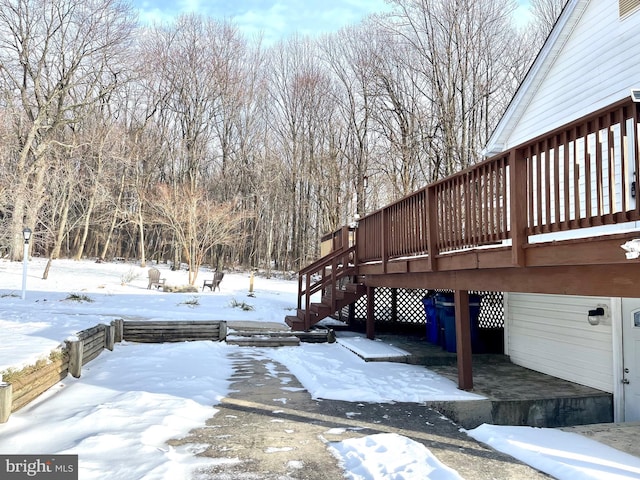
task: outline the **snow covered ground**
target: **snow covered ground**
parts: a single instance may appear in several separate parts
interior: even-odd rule
[[[206,342],[155,345],[124,343],[85,366],[80,380],[69,377],[0,425],[0,454],[79,454],[81,479],[164,479],[197,478],[196,470],[213,462],[196,455],[204,446],[170,447],[166,441],[183,436],[217,412],[215,406],[229,391],[232,366],[229,356],[238,347]],[[26,300],[21,299],[22,264],[0,261],[0,372],[32,364],[79,331],[115,319],[208,319],[280,322],[295,308],[297,282],[255,277],[255,296],[249,297],[249,274],[226,273],[219,292],[180,294],[147,290],[146,270],[133,264],[61,260],[54,262],[48,281],[41,278],[46,262],[40,258],[29,261]],[[338,344],[313,344],[260,351],[286,366],[314,397],[359,402],[421,402],[428,400],[477,398],[472,394],[459,391],[453,383],[422,367],[388,362],[364,362],[350,350],[362,349],[387,355],[393,347],[354,336],[344,336]],[[640,478],[640,459],[581,436],[552,429],[482,425],[467,434],[560,479],[621,479]],[[384,434],[332,444],[331,448],[342,460],[347,475],[353,479],[458,479],[459,475],[441,463],[422,445],[400,435]],[[160,269],[170,285],[185,285],[188,279],[185,271],[173,272],[161,265]],[[84,295],[92,301],[77,302],[69,299],[70,294]],[[213,275],[203,270],[198,283]],[[244,302],[254,310],[244,310],[235,306]],[[325,374],[327,363],[333,365],[331,376]],[[393,463],[394,477],[386,474]],[[216,369],[206,368],[215,361]]]

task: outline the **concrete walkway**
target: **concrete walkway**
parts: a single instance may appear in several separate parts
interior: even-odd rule
[[[241,348],[233,353],[234,373],[230,396],[217,406],[220,411],[201,428],[195,430],[187,437],[171,444],[197,443],[209,446],[200,454],[217,460],[216,465],[197,478],[220,479],[261,479],[340,480],[344,478],[344,472],[328,449],[331,443],[378,433],[396,433],[410,438],[425,445],[441,462],[454,469],[464,478],[477,480],[524,479],[546,479],[551,478],[507,456],[492,450],[461,433],[459,427],[435,411],[415,403],[371,404],[324,400],[320,401],[313,400],[296,379],[284,366],[267,359],[261,359],[255,349]]]

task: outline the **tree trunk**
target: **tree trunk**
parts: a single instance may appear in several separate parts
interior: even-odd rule
[[[141,205],[138,211],[138,219],[139,241],[139,245],[140,265],[142,268],[146,267],[145,240],[144,227],[144,222]]]
[[[45,269],[43,273],[42,279],[44,280],[48,279],[48,275],[52,262],[52,258],[49,258],[46,265]]]
[[[48,275],[52,261],[53,260],[59,258],[62,245],[65,235],[66,227],[68,220],[68,214],[70,207],[70,192],[68,192],[62,211],[57,233],[55,238],[53,247],[42,278],[44,280],[48,279]]]
[[[125,173],[124,168],[120,180],[120,185],[116,204],[107,235],[105,243],[99,258],[103,260],[105,259],[110,245],[111,239],[117,220],[118,212],[118,208],[121,204],[123,194],[125,185]]]
[[[92,213],[95,203],[95,197],[97,189],[97,183],[93,189],[91,196],[90,196],[84,223],[81,237],[76,254],[73,259],[79,260],[82,258],[84,251],[89,231],[90,222]]]
[[[98,154],[95,176],[87,209],[82,238],[75,257],[77,260],[81,259],[85,248],[88,235],[91,218],[95,205],[98,192],[99,182],[102,174],[103,159],[101,150]],[[104,136],[103,139],[100,143],[100,148],[102,149],[104,145]]]

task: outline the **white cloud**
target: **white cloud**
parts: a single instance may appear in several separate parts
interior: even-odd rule
[[[140,20],[144,23],[161,21],[165,22],[182,13],[197,13],[220,19],[232,19],[246,36],[254,36],[260,33],[264,34],[264,41],[268,44],[289,36],[296,32],[305,35],[315,36],[324,33],[336,31],[345,26],[358,23],[369,14],[388,11],[391,7],[383,0],[245,0],[240,2],[193,0],[180,0],[176,3],[165,0],[134,0],[134,4],[139,10]]]

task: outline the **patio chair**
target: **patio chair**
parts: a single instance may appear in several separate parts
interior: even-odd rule
[[[149,277],[148,289],[151,289],[153,287],[157,288],[164,287],[166,280],[165,278],[160,278],[160,271],[155,268],[150,268],[148,271],[148,279]]]
[[[211,291],[215,291],[216,287],[219,291],[220,289],[220,284],[224,276],[224,272],[219,272],[215,271],[214,275],[212,280],[207,280],[205,279],[203,284],[202,291],[204,291],[205,287],[209,287]]]

